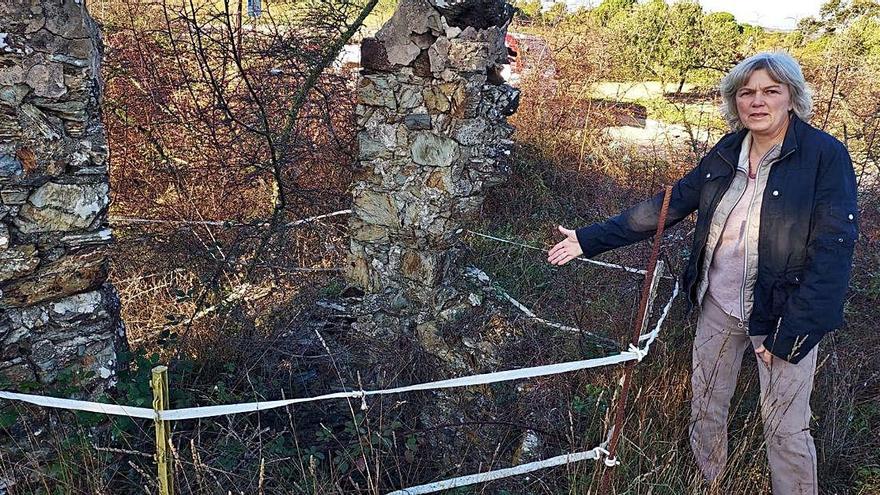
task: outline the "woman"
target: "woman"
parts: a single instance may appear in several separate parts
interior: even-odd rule
[[[815,446],[809,431],[810,397],[816,365],[816,346],[825,334],[842,325],[844,300],[858,228],[855,176],[847,149],[836,139],[810,126],[811,96],[798,63],[786,53],[761,53],[739,63],[721,82],[725,117],[735,131],[723,137],[696,167],[674,185],[666,222],[667,228],[698,210],[692,250],[683,278],[690,307],[700,311],[693,348],[692,400],[690,439],[697,463],[707,480],[714,481],[723,470],[727,459],[727,417],[744,350],[751,347],[759,363],[762,415],[774,494],[818,493]],[[606,221],[575,230],[558,227],[566,237],[549,251],[548,262],[559,266],[582,254],[588,257],[653,236],[662,200],[662,193]]]

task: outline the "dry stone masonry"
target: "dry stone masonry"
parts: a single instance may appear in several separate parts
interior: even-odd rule
[[[395,14],[374,37],[363,40],[361,52],[362,71],[358,86],[359,161],[353,184],[353,214],[350,222],[351,242],[347,278],[367,291],[366,301],[383,309],[358,323],[359,328],[377,334],[397,332],[415,324],[420,340],[434,354],[444,354],[442,346],[435,346],[437,325],[465,311],[475,298],[459,293],[450,282],[461,274],[459,240],[467,222],[482,206],[485,188],[506,181],[510,171],[505,159],[510,152],[512,128],[505,119],[517,109],[519,91],[505,84],[499,74],[508,57],[504,34],[514,10],[503,0],[401,0]]]
[[[92,393],[111,383],[116,366],[116,350],[124,344],[124,331],[119,319],[118,297],[107,281],[107,262],[103,247],[112,240],[106,217],[109,200],[107,139],[101,120],[101,95],[100,62],[103,49],[98,27],[79,0],[4,0],[0,5],[0,292],[0,375],[14,385],[30,382],[52,383],[62,370],[86,370]]]

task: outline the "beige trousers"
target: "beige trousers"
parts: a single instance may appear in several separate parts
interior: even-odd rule
[[[727,432],[729,407],[735,389],[743,355],[748,348],[749,359],[757,359],[752,350],[762,344],[764,336],[749,336],[746,327],[736,318],[725,313],[711,297],[706,296],[702,305],[693,348],[692,399],[690,431],[690,441],[697,463],[706,479],[711,482],[721,474],[727,461],[728,451]],[[813,350],[797,364],[792,364],[774,356],[771,367],[758,363],[761,394],[761,409],[773,491],[774,495],[816,494],[818,490],[815,445],[808,426],[811,414],[809,402],[816,365],[816,349]]]

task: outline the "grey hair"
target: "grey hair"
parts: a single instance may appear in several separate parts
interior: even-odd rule
[[[755,71],[762,69],[766,70],[771,79],[779,83],[787,85],[789,89],[793,111],[801,120],[808,121],[812,114],[812,91],[807,84],[797,61],[788,53],[781,51],[759,53],[744,60],[735,66],[722,80],[720,84],[720,90],[723,100],[721,111],[723,116],[734,131],[742,129],[743,125],[738,115],[736,103],[736,93],[748,80]]]

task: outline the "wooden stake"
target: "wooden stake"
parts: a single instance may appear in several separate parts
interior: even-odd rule
[[[159,495],[174,495],[173,482],[173,466],[170,451],[170,433],[169,422],[160,420],[158,412],[166,409],[169,404],[168,371],[167,366],[157,366],[152,369],[151,387],[153,394],[153,409],[157,412],[155,422],[156,444],[156,458],[158,474]]]

